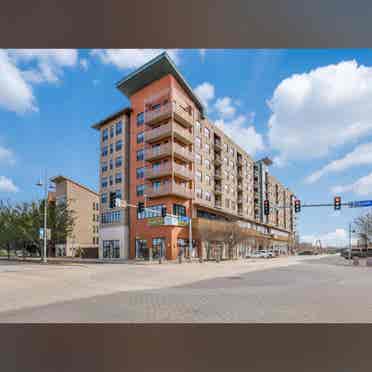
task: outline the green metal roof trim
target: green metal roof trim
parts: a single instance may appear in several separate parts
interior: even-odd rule
[[[176,78],[179,83],[191,97],[194,102],[200,110],[203,115],[204,111],[204,108],[199,98],[195,94],[191,88],[176,67],[174,63],[165,51],[153,59],[118,82],[116,86],[123,94],[129,97],[144,87],[161,78],[168,74],[172,74]]]

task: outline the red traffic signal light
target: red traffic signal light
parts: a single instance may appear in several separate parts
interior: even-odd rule
[[[297,213],[301,211],[301,201],[298,199],[296,199],[294,205],[295,203],[295,213]]]
[[[336,196],[335,198],[334,196],[334,209],[336,210],[340,210],[341,208],[341,198],[340,196]]]

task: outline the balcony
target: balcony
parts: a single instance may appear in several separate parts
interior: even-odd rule
[[[176,104],[174,104],[173,109],[174,107],[174,112],[173,110],[175,120],[176,120],[185,126],[189,127],[193,126],[194,123],[192,115],[191,115],[185,110],[180,106]]]
[[[166,176],[170,176],[172,173],[172,167],[170,161],[168,164],[159,166],[157,167],[149,167],[145,169],[145,178],[148,179],[153,179],[162,177]]]
[[[219,140],[215,139],[214,141],[214,145],[216,149],[217,151],[217,149],[220,150],[222,149],[222,144],[221,140]]]
[[[217,155],[215,155],[214,160],[215,164],[221,165],[222,163],[222,157]]]
[[[222,189],[221,185],[215,185],[214,191],[216,191],[214,192],[219,194],[222,193]]]
[[[188,150],[188,148],[183,147],[176,143],[170,144],[172,143],[167,143],[152,148],[146,149],[145,154],[145,160],[148,161],[158,160],[165,157],[171,156],[173,152],[175,157],[183,161],[192,162],[194,158],[192,152]]]
[[[145,150],[145,155],[144,157],[146,161],[148,161],[157,160],[167,156],[170,156],[172,152],[172,147],[170,143],[166,143],[168,144],[165,144],[148,149]]]
[[[220,170],[215,170],[214,177],[220,179],[222,176],[222,174]]]
[[[147,196],[151,198],[163,197],[168,195],[172,195],[187,199],[192,199],[193,197],[193,193],[192,189],[186,187],[179,184],[173,183],[169,183],[161,185],[158,187],[149,188],[147,191]]]
[[[172,175],[172,172],[176,176],[182,179],[187,180],[192,180],[193,176],[193,172],[186,167],[176,163],[167,162],[169,163],[156,167],[149,167],[145,169],[145,178],[150,179],[154,179]]]
[[[173,146],[173,152],[175,157],[179,159],[187,162],[191,162],[194,160],[194,156],[193,152],[189,151],[188,148],[183,147],[176,143],[174,143]]]
[[[144,136],[146,142],[151,143],[170,137],[173,132],[174,137],[178,139],[181,143],[192,144],[193,142],[193,138],[192,134],[181,126],[173,122],[174,123],[168,123],[157,128],[145,131]]]
[[[158,123],[171,117],[172,112],[175,120],[179,122],[183,125],[187,127],[192,127],[194,122],[192,117],[188,112],[179,105],[177,103],[173,103],[169,102],[168,104],[162,106],[155,110],[150,111],[146,111],[144,115],[144,123],[150,126],[154,125]]]
[[[144,123],[148,125],[153,125],[158,123],[170,117],[172,112],[172,105],[173,104],[169,103],[168,104],[161,106],[159,109],[145,112],[144,117]]]

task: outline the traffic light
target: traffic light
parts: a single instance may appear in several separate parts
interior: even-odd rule
[[[137,208],[138,212],[139,213],[145,212],[144,211],[144,203],[142,202],[138,202]]]
[[[161,209],[161,215],[162,217],[166,217],[167,213],[166,207],[164,205]]]
[[[340,196],[336,196],[335,198],[334,196],[334,210],[340,210],[341,208],[341,198]]]
[[[270,209],[269,200],[265,199],[267,200],[264,200],[264,213],[265,215],[269,215],[270,211]]]
[[[301,211],[301,201],[298,199],[296,199],[295,202],[295,213],[297,213]]]

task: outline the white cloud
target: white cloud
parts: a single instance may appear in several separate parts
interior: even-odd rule
[[[11,150],[4,147],[0,146],[0,163],[5,163],[14,164],[15,160],[13,152]]]
[[[90,55],[98,57],[101,62],[105,64],[111,64],[115,66],[120,69],[128,69],[141,67],[141,66],[157,56],[165,50],[163,49],[93,49]],[[166,51],[176,64],[180,61],[178,49],[167,49]]]
[[[343,185],[335,186],[331,188],[331,192],[335,194],[350,192],[352,192],[358,195],[372,195],[372,173],[371,173],[366,176],[360,178],[356,181],[354,183]]]
[[[86,71],[88,68],[88,60],[84,58],[81,58],[79,62],[80,65],[82,69]]]
[[[208,105],[210,101],[214,99],[215,95],[215,89],[213,85],[211,83],[207,82],[203,82],[203,83],[197,86],[194,90],[195,93],[199,98],[205,107],[208,108]]]
[[[236,112],[236,108],[233,106],[233,102],[231,98],[229,97],[225,97],[221,98],[218,98],[215,103],[214,106],[219,114],[224,118],[230,118],[234,116]]]
[[[329,233],[319,234],[305,235],[301,237],[301,241],[304,242],[309,243],[314,245],[316,241],[316,240],[320,240],[323,247],[328,246],[335,246],[340,247],[344,246],[348,244],[348,238],[349,240],[348,234],[346,230],[341,228],[336,228],[335,231],[327,232]]]
[[[308,183],[313,183],[320,179],[323,176],[329,173],[332,173],[344,171],[349,168],[361,165],[368,165],[372,164],[372,143],[366,143],[358,146],[351,152],[347,154],[343,157],[339,159],[333,161],[328,164],[322,168],[314,172],[304,180]]]
[[[255,128],[250,121],[251,115],[243,116],[245,115],[240,115],[229,122],[222,119],[215,121],[215,125],[221,129],[252,156],[256,155],[256,152],[260,151],[264,149],[264,145],[262,135],[256,132]]]
[[[56,83],[60,81],[60,78],[63,72],[63,68],[75,66],[78,62],[78,52],[74,49],[13,49],[8,51],[10,56],[17,65],[26,64],[36,64],[36,67],[23,71],[24,78],[31,83],[41,83],[45,82],[50,83]]]
[[[7,52],[3,50],[0,50],[0,107],[4,108],[4,109],[18,113],[24,113],[28,111],[37,111],[35,103],[35,98],[33,94],[31,86],[26,82],[21,72],[11,60]]]
[[[18,192],[19,190],[19,188],[14,184],[12,180],[4,176],[0,176],[0,192],[9,193],[7,192],[11,193]]]
[[[268,103],[272,113],[268,123],[269,127],[268,137],[271,147],[279,152],[279,156],[283,159],[294,158],[298,159],[317,158],[327,155],[331,149],[357,139],[364,135],[372,133],[372,88],[372,68],[360,65],[355,61],[348,61],[337,64],[318,68],[307,73],[293,75],[281,82],[275,90],[272,98]]]

